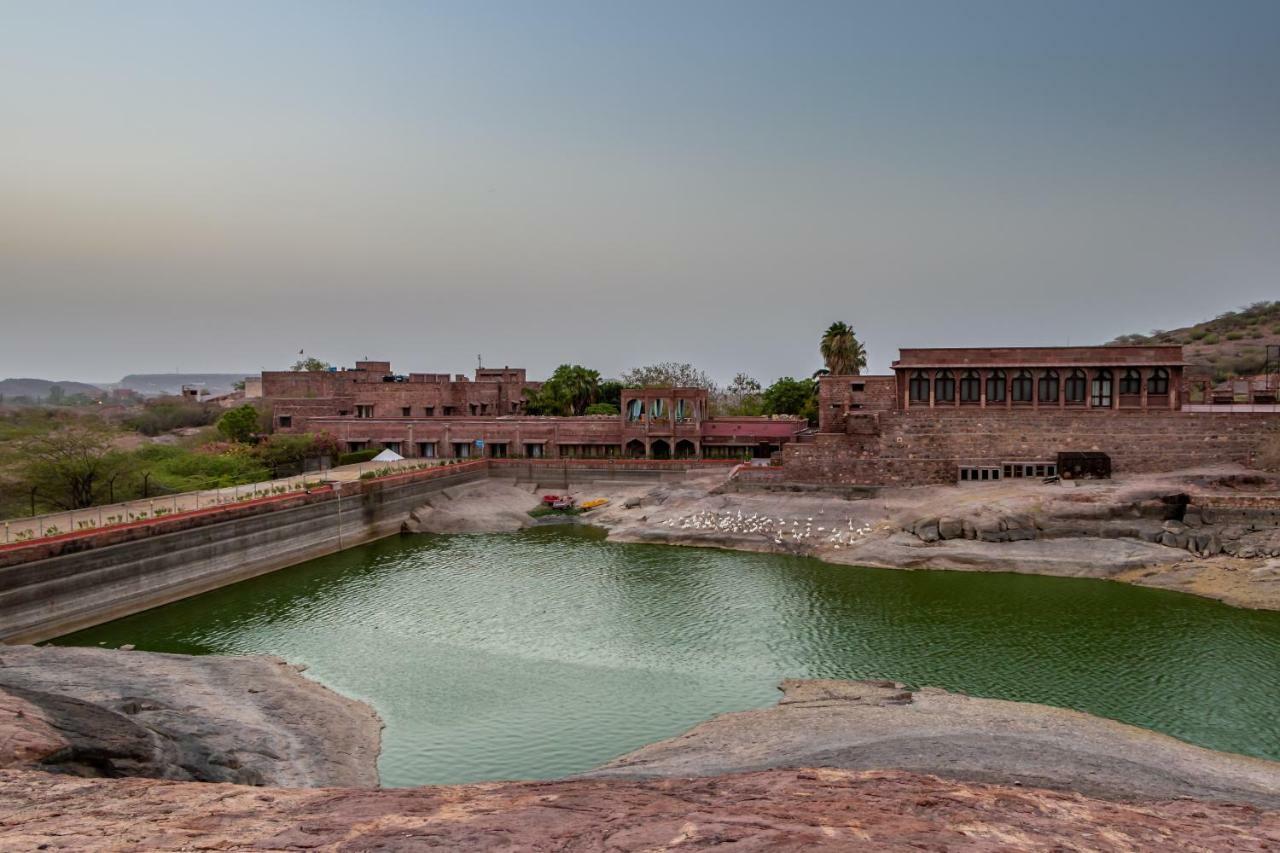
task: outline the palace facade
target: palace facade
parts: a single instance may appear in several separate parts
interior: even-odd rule
[[[262,396],[270,403],[277,432],[329,432],[344,451],[386,447],[409,458],[469,458],[480,455],[497,458],[717,458],[770,457],[808,428],[804,420],[788,417],[710,417],[707,391],[696,388],[625,389],[619,415],[564,417],[527,415],[525,390],[541,388],[541,383],[527,381],[524,368],[478,369],[474,376],[418,373],[395,374],[387,361],[360,361],[351,369],[300,372],[284,371],[262,373]]]

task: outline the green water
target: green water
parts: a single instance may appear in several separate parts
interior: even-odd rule
[[[989,696],[1070,707],[1165,732],[1205,746],[1280,760],[1280,614],[1236,609],[1184,595],[1097,581],[998,574],[893,571],[837,567],[806,559],[699,549],[613,544],[590,530],[558,528],[507,536],[394,537],[62,638],[61,644],[136,644],[139,649],[188,653],[272,653],[309,666],[308,675],[347,695],[370,701],[387,723],[380,772],[390,786],[510,778],[546,778],[584,770],[643,744],[671,736],[719,712],[770,705],[782,677],[888,678]]]

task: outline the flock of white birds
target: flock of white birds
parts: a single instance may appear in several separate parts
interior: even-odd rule
[[[821,510],[818,518],[810,517],[788,519],[755,513],[745,516],[741,510],[725,513],[704,510],[659,522],[663,526],[694,531],[749,535],[755,534],[771,539],[775,545],[797,544],[824,545],[837,550],[849,546],[873,530],[869,525],[856,525],[853,518],[828,522],[824,521]]]

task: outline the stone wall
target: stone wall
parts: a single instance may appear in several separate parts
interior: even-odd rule
[[[1035,411],[932,409],[877,413],[878,434],[869,430],[859,434],[820,433],[814,442],[788,445],[782,453],[787,479],[796,482],[854,484],[915,484],[956,482],[958,465],[995,464],[1010,461],[1052,461],[1059,451],[1097,450],[1111,454],[1115,474],[1168,471],[1209,464],[1250,462],[1265,432],[1280,425],[1280,416],[1263,414],[1099,411]]]

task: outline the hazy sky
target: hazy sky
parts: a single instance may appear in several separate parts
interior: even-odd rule
[[[565,360],[609,373],[654,360],[691,361],[723,380],[742,369],[763,380],[815,370],[817,337],[831,320],[849,320],[869,347],[872,370],[884,371],[899,346],[1098,343],[1124,332],[1176,327],[1280,292],[1280,1],[922,2],[457,2],[81,2],[0,0],[0,375],[111,381],[130,371],[255,371],[290,364],[300,349],[342,364],[363,356],[390,358],[403,371],[470,371],[479,352],[488,366],[525,365],[538,377]]]

